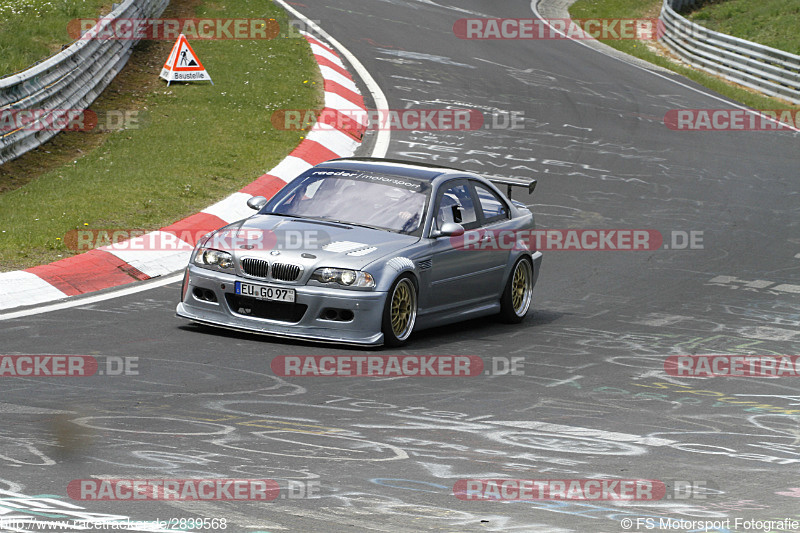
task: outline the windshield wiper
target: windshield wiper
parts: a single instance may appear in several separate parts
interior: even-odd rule
[[[285,213],[271,212],[260,212],[256,214],[265,215],[272,215],[288,217],[293,218],[312,218],[314,217],[310,217],[299,215]]]
[[[387,229],[379,227],[365,224],[355,223],[348,221],[341,220],[335,219],[328,217],[318,217],[319,220],[323,220],[329,222],[337,223],[339,224],[360,227],[377,230],[384,231]]]
[[[272,215],[303,219],[308,220],[325,222],[350,226],[354,226],[377,230],[385,231],[385,228],[341,220],[328,217],[308,216],[274,212],[268,212],[264,213],[260,212],[257,214],[266,215]]]

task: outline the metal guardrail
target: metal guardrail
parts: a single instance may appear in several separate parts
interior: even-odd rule
[[[83,37],[59,53],[24,71],[0,80],[0,113],[7,112],[15,113],[36,110],[41,116],[20,128],[12,131],[0,131],[0,165],[44,144],[59,132],[57,128],[45,126],[48,120],[52,120],[52,111],[67,110],[85,110],[95,100],[127,63],[137,40],[90,38]],[[115,18],[146,19],[160,16],[170,0],[125,0],[114,8],[110,14],[101,18],[89,32],[101,36]]]
[[[664,0],[660,17],[663,25],[661,40],[669,49],[684,61],[692,66],[723,77],[731,81],[756,90],[768,95],[783,98],[800,105],[800,56],[707,29],[686,19],[677,13],[682,9],[695,6],[701,0]]]

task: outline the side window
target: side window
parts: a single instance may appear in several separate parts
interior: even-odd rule
[[[506,219],[510,216],[506,205],[495,192],[478,183],[474,183],[474,186],[485,222],[490,223]]]
[[[471,229],[477,226],[477,219],[476,210],[468,188],[466,184],[461,184],[452,186],[446,189],[440,197],[436,211],[435,228],[440,230],[444,223],[452,222],[460,224],[467,229]]]

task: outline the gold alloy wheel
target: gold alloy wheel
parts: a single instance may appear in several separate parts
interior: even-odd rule
[[[532,287],[531,286],[531,267],[527,260],[520,260],[514,271],[511,289],[511,299],[513,310],[517,316],[523,316],[527,311],[530,304]]]
[[[408,278],[404,278],[396,286],[392,294],[390,313],[390,317],[392,332],[398,340],[405,340],[410,334],[413,328],[416,316],[416,295],[413,284]]]

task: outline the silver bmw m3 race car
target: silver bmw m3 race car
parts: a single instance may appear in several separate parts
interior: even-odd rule
[[[535,229],[534,216],[524,204],[509,199],[512,186],[533,190],[537,180],[484,177],[465,171],[411,162],[366,158],[348,158],[328,161],[311,168],[286,185],[270,200],[256,195],[247,202],[258,213],[202,237],[193,251],[185,275],[177,315],[195,322],[232,329],[310,340],[351,344],[399,346],[405,343],[414,331],[495,313],[509,323],[521,322],[531,308],[532,292],[539,273],[542,255],[529,238]],[[508,187],[506,195],[496,185]]]

